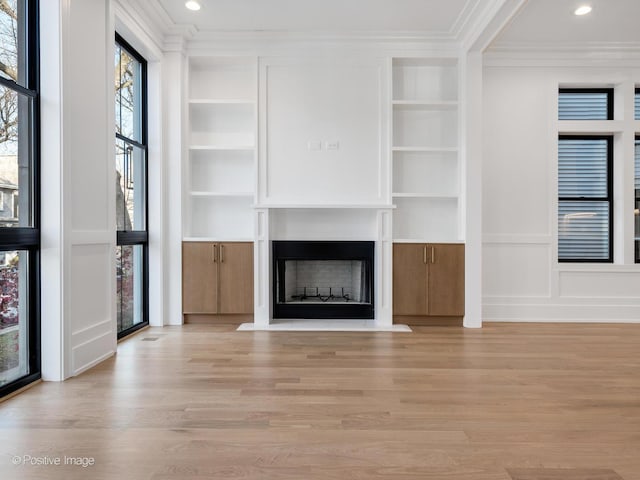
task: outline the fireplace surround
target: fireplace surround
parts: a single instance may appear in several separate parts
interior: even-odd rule
[[[273,319],[299,318],[304,319],[375,319],[374,277],[375,241],[272,241],[272,269]]]

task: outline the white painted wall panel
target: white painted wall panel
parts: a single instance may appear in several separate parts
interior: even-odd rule
[[[559,280],[559,295],[562,297],[599,297],[622,298],[635,298],[640,300],[640,272],[579,272],[581,271],[567,272],[560,272]]]
[[[550,254],[550,245],[487,244],[484,248],[483,257],[483,284],[485,296],[516,296],[520,297],[535,296],[549,296],[550,292],[549,272]]]
[[[540,66],[545,62],[539,61],[535,67],[495,63],[483,70],[484,91],[483,100],[484,122],[483,167],[483,318],[492,321],[640,322],[640,266],[633,262],[633,228],[621,228],[619,220],[614,226],[615,263],[611,264],[560,264],[557,260],[557,137],[559,133],[584,131],[598,132],[606,130],[606,125],[588,125],[577,122],[559,123],[557,119],[558,86],[615,86],[616,120],[610,127],[616,134],[614,176],[614,218],[631,219],[634,207],[632,184],[628,180],[633,173],[633,138],[637,127],[632,118],[621,114],[633,105],[633,87],[640,83],[640,72],[614,64],[610,66],[576,67]]]
[[[72,285],[77,289],[69,309],[71,331],[72,337],[84,330],[111,318],[112,312],[112,300],[110,295],[112,278],[111,251],[111,245],[75,245],[71,247],[70,252],[71,256],[69,277]]]
[[[287,65],[266,65],[267,148],[266,157],[267,191],[265,200],[271,203],[287,202],[319,204],[349,202],[366,203],[382,202],[380,177],[381,173],[383,131],[382,83],[382,70],[379,65],[341,64],[320,61],[312,63],[297,61]],[[337,149],[332,149],[327,142],[337,142]],[[310,147],[309,142],[317,144]]]
[[[110,112],[106,109],[114,102],[107,103],[107,94],[109,86],[113,89],[113,83],[108,81],[114,76],[108,74],[107,49],[112,50],[112,45],[107,46],[106,39],[114,35],[106,30],[111,24],[107,17],[106,2],[94,0],[69,1],[69,18],[65,34],[69,41],[65,43],[64,84],[65,117],[66,133],[65,152],[69,175],[71,222],[73,230],[106,230],[113,227],[109,224],[108,213],[111,207],[110,200],[114,198],[115,183],[107,182],[111,177],[109,170],[113,169],[113,161],[108,162],[114,130],[114,123],[108,121]]]
[[[109,2],[98,0],[52,0],[40,3],[42,18],[50,19],[52,25],[41,30],[41,56],[55,60],[43,62],[43,115],[43,131],[53,130],[57,135],[42,135],[43,188],[42,193],[43,214],[42,285],[43,361],[43,379],[60,380],[76,374],[113,354],[116,348],[115,285],[115,202],[113,75],[113,21]]]
[[[556,112],[548,110],[556,91],[547,74],[534,69],[485,69],[484,110],[484,121],[483,128],[484,140],[482,180],[483,184],[483,232],[516,234],[549,233],[549,209],[554,190],[549,183],[550,148],[549,127]]]

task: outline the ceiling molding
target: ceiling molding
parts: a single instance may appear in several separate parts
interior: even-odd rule
[[[485,51],[489,46],[520,11],[529,0],[490,0],[485,2],[485,6],[477,12],[474,11],[474,20],[467,23],[459,35],[460,40],[464,51],[468,52],[472,51],[481,52]]]
[[[140,14],[139,10],[135,8],[125,8],[122,4],[120,0],[114,0],[113,7],[116,25],[116,30],[145,57],[148,61],[158,61],[162,55],[163,39],[164,35],[162,31],[158,26],[147,21],[146,17]]]
[[[504,45],[493,47],[484,53],[483,62],[485,66],[521,66],[542,67],[546,66],[565,67],[640,67],[640,43],[615,42],[617,43],[595,43],[587,44],[583,43],[575,44],[570,43],[541,45],[537,43]]]
[[[449,32],[451,36],[457,39],[461,38],[468,27],[479,14],[477,12],[481,10],[480,4],[482,3],[482,0],[468,0],[451,27]]]

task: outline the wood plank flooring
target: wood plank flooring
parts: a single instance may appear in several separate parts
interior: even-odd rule
[[[228,325],[193,325],[149,329],[118,345],[118,355],[80,376],[60,384],[45,382],[0,404],[0,479],[109,479],[136,480],[271,479],[581,480],[640,480],[640,325],[595,325],[487,324],[481,331],[450,327],[416,327],[413,333],[237,332]],[[94,458],[94,466],[31,465],[32,459],[64,462],[64,456]]]

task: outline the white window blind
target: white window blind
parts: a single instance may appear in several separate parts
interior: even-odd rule
[[[558,192],[559,196],[558,219],[559,260],[564,261],[609,261],[611,257],[610,246],[610,230],[611,200],[609,180],[611,139],[599,137],[595,138],[583,137],[560,137],[558,146]]]
[[[636,89],[635,96],[635,120],[640,120],[640,89]]]
[[[611,100],[612,93],[609,89],[596,90],[598,91],[586,90],[559,89],[558,120],[605,120],[612,119],[611,110]]]

